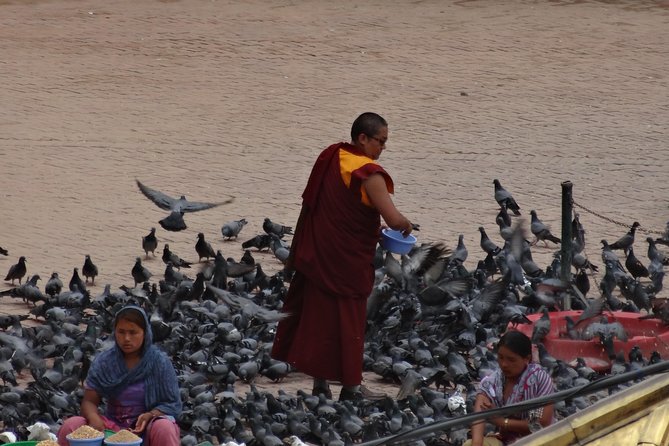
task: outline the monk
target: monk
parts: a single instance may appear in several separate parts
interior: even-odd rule
[[[314,165],[306,187],[302,195],[303,203],[291,245],[291,253],[287,265],[294,273],[282,310],[290,315],[279,323],[272,351],[273,358],[291,363],[300,371],[314,377],[313,394],[333,397],[327,381],[341,382],[340,400],[372,399],[382,397],[361,385],[366,312],[366,300],[372,289],[374,278],[373,259],[380,233],[382,216],[386,225],[407,235],[412,231],[413,225],[395,206],[390,196],[394,191],[392,178],[376,161],[384,150],[388,139],[388,124],[379,114],[367,112],[360,115],[352,125],[350,143],[343,142],[332,145],[321,152]]]

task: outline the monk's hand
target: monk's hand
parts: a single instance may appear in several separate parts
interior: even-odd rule
[[[403,237],[406,237],[414,230],[414,226],[411,222],[407,220],[407,223],[401,230]]]

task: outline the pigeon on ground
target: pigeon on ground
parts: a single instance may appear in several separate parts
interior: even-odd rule
[[[172,263],[168,261],[164,274],[165,281],[169,284],[177,285],[181,283],[182,281],[186,280],[190,280],[186,275],[178,271],[174,270]]]
[[[68,286],[70,291],[78,291],[82,293],[86,291],[86,287],[85,283],[81,279],[78,272],[78,268],[76,266],[73,270],[73,274],[69,282]]]
[[[5,255],[3,256],[7,256],[8,254],[8,250],[4,249],[5,248],[0,247],[0,254]]]
[[[63,284],[59,277],[59,275],[57,272],[53,272],[50,278],[47,282],[45,286],[45,293],[53,297],[54,296],[60,293],[63,287]]]
[[[16,264],[12,265],[9,270],[4,280],[6,281],[11,280],[12,285],[14,284],[14,280],[18,279],[20,284],[27,271],[26,262],[26,258],[23,256],[21,256]]]
[[[286,264],[290,253],[289,247],[285,245],[278,235],[274,234],[271,234],[272,240],[270,248],[274,255],[281,263]]]
[[[601,253],[602,261],[606,264],[607,262],[611,263],[613,267],[614,267],[618,270],[622,271],[623,267],[617,255],[612,249],[611,247],[605,239],[601,239],[602,249],[602,255]]]
[[[498,216],[496,220],[497,225],[498,223],[500,236],[506,241],[510,241],[512,237],[513,233],[513,229],[512,226],[508,225],[502,217]]]
[[[537,216],[536,210],[531,210],[531,223],[530,228],[531,232],[535,235],[535,241],[531,243],[534,245],[540,241],[543,241],[545,246],[548,246],[547,240],[557,244],[561,242],[560,238],[553,235],[550,231],[549,227],[542,222]]]
[[[507,226],[511,226],[512,224],[511,216],[508,213],[508,212],[505,207],[500,207],[500,209],[496,217],[497,218],[501,218]]]
[[[610,244],[610,249],[615,250],[626,250],[634,244],[635,236],[636,229],[640,226],[639,222],[635,221],[630,228],[628,232],[614,243]]]
[[[179,269],[182,267],[187,268],[191,268],[191,263],[186,261],[182,259],[176,254],[171,251],[169,247],[169,244],[165,244],[164,247],[162,257],[163,262],[166,264],[171,262],[173,266]]]
[[[502,249],[494,243],[488,236],[483,226],[480,226],[478,229],[481,235],[480,242],[480,246],[482,250],[488,254],[497,255]]]
[[[535,322],[531,338],[532,344],[536,345],[542,342],[545,337],[549,334],[551,326],[551,322],[548,309],[544,307],[542,316]]]
[[[169,231],[180,231],[186,229],[187,227],[183,218],[184,213],[189,212],[195,212],[208,209],[233,202],[233,197],[223,202],[214,203],[198,202],[194,202],[188,201],[184,195],[176,199],[154,189],[147,187],[138,180],[136,180],[137,185],[142,193],[155,204],[162,209],[170,211],[169,215],[159,222],[163,228]]]
[[[282,238],[286,235],[293,235],[292,227],[283,225],[276,223],[272,222],[269,218],[264,218],[263,229],[268,235],[274,234],[281,238]]]
[[[98,269],[96,265],[91,261],[90,255],[86,255],[84,264],[82,268],[82,273],[86,279],[86,283],[90,277],[92,284],[94,284],[95,277],[98,275]]]
[[[468,256],[468,251],[464,243],[464,235],[459,233],[457,246],[449,258],[449,265],[462,265],[466,260]]]
[[[223,237],[225,237],[229,240],[233,237],[236,239],[243,227],[247,224],[247,220],[242,218],[242,219],[225,223],[222,227],[221,230]]]
[[[647,237],[648,247],[647,256],[649,260],[665,266],[669,266],[669,257],[668,257],[657,249],[656,244],[657,242],[651,237]]]
[[[209,258],[215,258],[216,254],[211,244],[205,240],[205,235],[201,232],[197,234],[198,240],[196,243],[195,249],[199,257],[198,262],[201,262],[202,258],[206,258],[208,262]]]
[[[501,184],[497,178],[493,180],[495,190],[494,195],[495,199],[501,207],[512,211],[514,215],[518,216],[521,215],[519,207],[515,200],[512,196]]]
[[[135,288],[139,284],[148,281],[152,275],[152,274],[147,268],[143,266],[140,257],[136,257],[136,261],[131,271],[131,273],[135,283]]]
[[[21,298],[24,302],[36,304],[39,301],[46,301],[46,296],[37,288],[37,281],[40,280],[40,275],[35,274],[23,284],[9,290],[1,292],[0,296],[5,295],[9,295],[15,298]]]
[[[637,279],[640,277],[649,277],[649,272],[648,270],[635,255],[631,245],[627,250],[627,254],[626,258],[625,265],[627,269],[633,277]]]
[[[157,236],[156,238],[155,231],[156,231],[155,227],[152,227],[148,235],[142,237],[142,248],[145,252],[147,259],[149,250],[155,256],[155,250],[157,249],[158,243]]]
[[[269,250],[271,246],[272,239],[270,234],[261,234],[256,236],[242,243],[242,248],[247,249],[253,247],[260,251],[265,250]]]
[[[571,229],[572,233],[572,250],[575,254],[582,252],[585,246],[585,231],[583,226],[580,221],[580,217],[578,213],[575,213],[572,223]]]

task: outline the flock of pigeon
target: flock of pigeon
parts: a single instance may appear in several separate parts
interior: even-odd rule
[[[552,373],[557,390],[573,387],[600,377],[580,359],[571,365],[553,358],[542,342],[550,328],[549,312],[559,309],[566,295],[572,297],[572,307],[583,310],[578,320],[569,322],[566,336],[600,343],[609,353],[613,375],[662,360],[656,352],[617,352],[611,347],[613,338],[625,339],[624,329],[604,316],[618,310],[644,312],[669,324],[669,306],[655,296],[660,290],[669,258],[657,245],[669,245],[669,224],[662,238],[647,238],[649,265],[643,265],[634,255],[636,223],[614,244],[602,240],[602,262],[591,261],[583,254],[586,233],[576,214],[572,226],[573,284],[561,283],[559,250],[545,269],[533,262],[531,248],[537,243],[561,243],[532,210],[529,228],[534,239],[529,241],[522,224],[521,208],[496,179],[494,197],[501,208],[495,218],[504,246],[497,246],[480,226],[480,247],[485,255],[472,270],[465,267],[469,252],[461,237],[453,250],[440,243],[423,243],[399,258],[379,245],[375,259],[376,281],[368,302],[368,337],[365,344],[364,368],[399,387],[398,393],[377,401],[338,401],[312,395],[309,388],[291,395],[280,389],[282,379],[294,371],[290,365],[270,358],[269,352],[291,274],[284,270],[268,276],[252,256],[255,251],[268,250],[285,263],[291,246],[283,240],[293,228],[264,219],[264,232],[244,241],[241,259],[225,258],[199,232],[197,243],[198,265],[184,260],[163,244],[164,275],[153,275],[142,263],[141,253],[132,269],[133,286],[122,286],[114,292],[108,284],[100,295],[92,296],[86,285],[93,284],[99,270],[87,254],[80,274],[76,267],[66,287],[55,272],[41,290],[38,286],[39,274],[28,278],[25,256],[11,266],[4,280],[12,287],[0,294],[25,301],[25,315],[0,315],[0,419],[4,427],[26,439],[28,426],[42,420],[55,432],[62,418],[79,413],[83,381],[94,354],[112,346],[111,325],[115,311],[130,302],[147,309],[156,344],[171,357],[179,378],[184,409],[179,419],[183,446],[202,442],[273,446],[308,443],[336,446],[379,439],[472,411],[477,382],[497,367],[493,344],[510,325],[528,324],[528,314],[543,313],[533,327],[532,341],[537,347],[540,363]],[[223,203],[200,203],[171,198],[136,181],[143,195],[171,214],[159,223],[169,231],[185,230],[184,213],[208,209]],[[431,434],[413,444],[460,445],[467,439],[467,425]],[[603,391],[588,398],[581,397],[555,403],[558,417],[568,416],[609,394]],[[141,238],[141,251],[146,259],[160,248],[155,228]],[[222,238],[237,238],[248,222],[243,218],[221,226]],[[259,391],[253,383],[260,379],[276,381],[278,392]],[[605,272],[596,290],[590,290],[590,278],[602,267]],[[250,383],[250,389],[244,396],[235,391],[236,382]],[[25,324],[30,317],[42,323]],[[616,251],[626,254],[621,262]]]

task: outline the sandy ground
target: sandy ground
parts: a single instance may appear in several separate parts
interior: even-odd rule
[[[587,231],[588,255],[599,261],[599,239],[617,240],[635,219],[643,226],[635,245],[637,255],[645,260],[646,236],[663,230],[669,218],[668,81],[669,1],[602,1],[467,1],[236,1],[226,0],[138,1],[4,1],[0,1],[0,245],[11,254],[0,258],[2,274],[22,255],[28,259],[28,274],[40,274],[42,287],[53,270],[66,281],[89,253],[101,271],[91,293],[100,294],[103,284],[132,284],[130,271],[149,227],[158,226],[158,238],[183,258],[196,261],[194,245],[199,231],[227,256],[241,257],[240,243],[223,241],[219,228],[227,221],[245,218],[250,222],[240,235],[240,242],[260,232],[265,217],[290,226],[297,218],[302,190],[316,154],[329,143],[347,139],[351,121],[362,111],[378,111],[390,122],[390,141],[381,161],[396,181],[395,202],[402,211],[421,226],[420,241],[440,241],[454,247],[461,232],[469,249],[468,267],[482,258],[477,227],[483,225],[498,243],[492,180],[497,177],[514,196],[527,217],[531,208],[560,234],[560,183],[568,180],[574,183],[574,200],[594,213],[579,209]],[[143,197],[135,185],[136,178],[167,194],[212,202],[235,196],[234,204],[186,216],[188,231],[168,234],[156,222],[166,214]],[[541,266],[548,265],[554,248],[536,247],[535,258]],[[271,272],[281,267],[269,253],[255,256]],[[299,374],[279,386],[289,389],[308,386]],[[160,258],[145,261],[156,276],[164,272]],[[2,312],[25,311],[24,306],[4,300]]]

